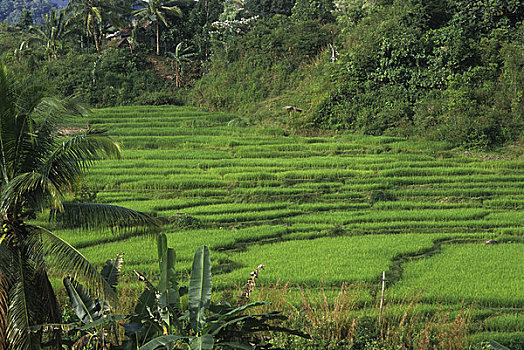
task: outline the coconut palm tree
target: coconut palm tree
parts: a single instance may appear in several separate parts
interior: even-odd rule
[[[67,202],[68,194],[77,190],[84,170],[96,160],[106,156],[118,156],[121,151],[120,145],[107,136],[105,132],[89,129],[65,138],[62,130],[66,112],[85,113],[83,109],[69,99],[40,98],[40,90],[33,88],[17,93],[8,78],[5,66],[0,64],[0,224],[2,228],[0,235],[0,349],[40,349],[41,332],[35,330],[34,326],[60,322],[60,314],[57,301],[48,277],[49,267],[83,281],[89,290],[102,297],[111,299],[113,291],[89,262],[73,247],[46,228],[32,222],[38,212],[50,210],[50,217],[58,226],[83,230],[109,229],[116,234],[143,233],[154,234],[158,228],[156,221],[142,213],[111,205]]]
[[[135,10],[135,15],[144,23],[155,23],[156,39],[156,54],[160,56],[160,23],[167,27],[168,25],[166,18],[167,15],[173,15],[178,17],[182,17],[182,12],[180,8],[176,6],[174,1],[156,0],[150,0],[146,1],[141,1],[142,8],[136,11]]]

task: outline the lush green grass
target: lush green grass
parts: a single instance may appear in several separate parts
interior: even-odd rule
[[[394,296],[402,296],[406,291],[418,289],[422,291],[423,300],[427,302],[447,302],[456,303],[462,300],[488,306],[501,306],[518,307],[524,305],[524,295],[523,291],[524,277],[524,244],[520,243],[494,245],[474,244],[448,245],[444,246],[441,253],[428,259],[424,259],[408,263],[404,267],[403,279],[394,288],[392,292]]]
[[[388,284],[388,293],[396,302],[406,293],[420,290],[428,308],[439,309],[439,303],[450,303],[446,307],[457,309],[461,300],[476,301],[481,313],[485,306],[522,306],[524,285],[522,273],[522,242],[524,235],[522,207],[524,203],[524,159],[487,160],[480,155],[465,156],[463,150],[454,150],[445,142],[416,142],[397,137],[377,137],[357,135],[328,135],[317,137],[290,135],[284,130],[243,127],[230,114],[206,113],[193,108],[146,107],[97,110],[89,124],[108,128],[124,145],[123,159],[98,161],[85,177],[91,191],[97,191],[96,201],[124,206],[163,217],[170,245],[176,249],[178,267],[184,277],[196,248],[204,244],[211,247],[216,287],[225,288],[242,285],[259,263],[267,265],[259,280],[267,284],[278,281],[298,283],[314,289],[324,282],[328,285],[349,281],[365,281],[370,288],[368,295],[377,290],[381,271],[386,270],[396,284]],[[151,240],[134,237],[119,237],[106,233],[81,233],[63,230],[58,233],[81,250],[94,263],[101,264],[118,253],[125,252],[125,272],[132,279],[131,269],[137,269],[153,276],[156,269],[156,248]],[[522,330],[521,318],[503,310],[490,319],[478,321],[476,330],[511,334],[513,341]],[[174,221],[182,213],[198,219],[199,227],[176,227]],[[504,242],[496,246],[485,246],[478,243],[494,238]],[[456,239],[439,250],[436,241]]]
[[[483,329],[486,331],[502,332],[505,331],[524,332],[524,314],[515,313],[513,314],[503,315],[499,315],[491,317],[487,319],[483,322]]]
[[[255,245],[248,247],[247,251],[230,255],[230,259],[242,268],[220,278],[220,281],[238,281],[248,276],[250,271],[260,264],[264,264],[266,268],[260,280],[265,283],[271,283],[291,281],[303,285],[318,286],[322,283],[329,285],[345,282],[366,281],[376,280],[383,270],[389,269],[393,257],[407,253],[412,253],[429,248],[433,245],[433,238],[428,235],[381,235],[334,237],[328,237],[311,240],[296,240],[259,246]]]

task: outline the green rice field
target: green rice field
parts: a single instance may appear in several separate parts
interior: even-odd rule
[[[523,158],[488,160],[479,153],[467,154],[444,143],[419,143],[401,138],[343,135],[315,137],[295,136],[284,130],[243,126],[234,115],[203,112],[192,108],[146,106],[97,110],[88,122],[91,126],[105,128],[124,145],[123,159],[98,161],[87,173],[88,192],[96,193],[96,201],[124,206],[155,215],[162,220],[169,245],[176,249],[178,270],[187,273],[195,250],[202,245],[210,246],[214,269],[213,286],[219,290],[238,289],[260,263],[265,265],[258,283],[264,285],[289,282],[293,286],[313,290],[322,286],[337,288],[345,282],[365,284],[373,297],[379,289],[382,271],[387,271],[386,303],[402,303],[407,293],[418,293],[422,307],[444,307],[458,310],[463,304],[474,305],[476,316],[472,339],[524,339],[524,162]],[[157,269],[155,243],[146,238],[113,236],[109,233],[77,233],[64,230],[58,233],[75,246],[93,263],[101,264],[118,253],[125,253],[125,273],[131,278],[133,268],[152,276]],[[483,243],[490,239],[498,241],[494,246]]]

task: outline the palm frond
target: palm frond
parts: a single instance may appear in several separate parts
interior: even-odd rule
[[[14,238],[12,233],[8,233],[3,235],[0,239],[1,240],[0,247],[0,275],[3,281],[4,279],[7,285],[9,285],[16,280],[15,271],[12,267],[15,263],[15,257],[16,253],[14,250],[14,246],[12,243]]]
[[[40,27],[36,26],[29,26],[28,30],[29,34],[37,35],[40,37],[34,37],[30,39],[35,39],[40,41],[44,41],[43,40],[42,38],[46,36],[45,32]]]
[[[53,148],[53,139],[56,135],[56,130],[63,125],[69,115],[77,114],[84,115],[89,111],[84,107],[73,97],[62,99],[42,97],[42,88],[35,86],[30,86],[20,90],[19,94],[14,94],[4,74],[0,74],[0,90],[2,90],[2,105],[0,109],[0,135],[1,167],[4,183],[8,182],[15,177],[23,173],[33,171],[47,156]]]
[[[43,174],[35,172],[27,172],[16,177],[5,186],[0,196],[0,209],[1,213],[6,213],[19,208],[23,205],[28,205],[34,209],[42,209],[49,204],[54,208],[61,209],[63,196],[60,189],[48,177]]]
[[[36,121],[47,124],[57,125],[72,116],[79,116],[86,117],[89,113],[89,109],[79,101],[78,96],[71,96],[66,98],[46,97],[39,99],[32,109],[31,114]]]
[[[38,305],[39,312],[36,313],[42,318],[36,322],[39,324],[43,324],[48,323],[53,324],[57,324],[61,323],[61,317],[59,304],[45,268],[38,268],[35,273],[35,278],[33,286],[38,293],[37,295]]]
[[[165,11],[169,13],[178,17],[182,17],[183,16],[183,12],[182,11],[178,6],[161,6],[160,8]]]
[[[8,79],[6,66],[2,63],[0,63],[0,158],[0,170],[4,184],[9,181],[9,169],[11,165],[10,159],[8,158],[9,144],[13,134],[14,125],[11,117],[14,112],[14,107],[12,99],[12,94]]]
[[[7,336],[8,332],[9,316],[9,291],[11,288],[13,281],[16,281],[17,276],[16,261],[15,257],[16,253],[10,244],[12,236],[4,233],[0,246],[0,349],[4,350],[8,348]]]
[[[74,189],[74,185],[80,180],[85,170],[96,160],[109,157],[117,158],[120,157],[122,150],[120,145],[105,134],[104,130],[89,130],[71,138],[57,146],[53,152],[48,156],[45,162],[41,167],[40,172],[44,174],[64,192],[70,192]]]
[[[48,264],[80,281],[84,284],[89,292],[96,296],[101,297],[109,301],[116,301],[115,293],[111,287],[98,272],[80,252],[72,246],[43,227],[37,226],[29,226],[29,228],[38,233],[42,239],[44,251]]]
[[[25,290],[25,277],[23,271],[21,252],[17,251],[17,261],[16,266],[11,266],[17,278],[13,285],[9,291],[9,299],[8,322],[6,339],[11,349],[31,349],[31,342],[29,330],[30,323],[29,322],[30,318],[29,314],[28,303]]]
[[[108,259],[105,264],[101,271],[102,276],[115,291],[117,286],[121,275],[121,271],[123,264],[123,253],[119,253],[114,260]]]
[[[91,160],[96,160],[108,157],[113,158],[120,158],[122,151],[122,146],[111,138],[104,129],[88,129],[87,131],[77,134],[69,140],[62,143],[58,152],[65,151],[63,150],[74,152],[80,155],[84,154],[83,158]]]
[[[51,212],[51,220],[56,221],[59,227],[82,230],[109,231],[116,234],[125,234],[130,232],[138,234],[156,235],[160,231],[161,227],[157,220],[144,213],[130,209],[118,206],[105,204],[91,203],[63,203],[63,210],[59,212],[55,210]]]
[[[154,15],[156,15],[162,22],[167,28],[168,24],[168,23],[164,16],[165,15],[160,12],[161,11],[156,11]]]
[[[13,174],[16,175],[36,171],[40,168],[42,164],[46,162],[48,157],[56,146],[55,136],[53,136],[54,130],[51,125],[41,125],[36,132],[31,133],[26,132],[24,137],[21,142],[19,153],[13,161]]]
[[[7,349],[6,337],[7,333],[8,317],[8,313],[9,301],[8,297],[9,293],[9,284],[5,275],[0,271],[0,349]]]
[[[0,63],[0,111],[4,110],[9,108],[10,101],[9,96],[9,92],[10,92],[8,80],[7,75],[7,70],[6,66],[2,63]]]
[[[24,265],[24,270],[26,277],[26,291],[30,303],[29,307],[32,311],[31,325],[37,324],[54,323],[60,323],[61,317],[57,299],[49,280],[47,272],[47,265],[44,258],[45,253],[43,241],[39,231],[33,234],[33,226],[23,226],[27,233],[23,241],[24,250],[23,255]]]
[[[62,319],[61,310],[57,298],[45,269],[39,269],[37,272],[37,277],[35,285],[38,289],[39,301],[41,303],[38,316],[43,316],[42,321],[37,324],[62,324]],[[60,328],[54,328],[52,331],[54,338],[49,340],[47,344],[55,344],[54,348],[62,349],[62,334]]]

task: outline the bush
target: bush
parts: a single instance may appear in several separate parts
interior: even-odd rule
[[[522,58],[523,26],[518,20],[524,20],[524,6],[500,2],[471,4],[468,0],[468,6],[443,6],[440,1],[395,1],[369,11],[358,24],[347,21],[346,36],[349,43],[345,54],[333,69],[331,90],[313,112],[308,121],[319,128],[343,129],[374,135],[385,134],[407,136],[414,135],[425,139],[449,141],[455,145],[479,148],[490,148],[517,139],[523,128],[522,87]]]
[[[293,23],[283,16],[276,16],[271,19],[257,23],[256,27],[246,34],[232,39],[226,51],[221,43],[217,43],[209,68],[209,72],[196,83],[191,95],[195,104],[204,106],[210,110],[223,110],[239,112],[245,114],[251,114],[257,111],[263,101],[289,93],[290,86],[295,86],[302,80],[301,69],[304,65],[311,62],[332,39],[331,28],[327,26],[323,26],[317,22],[305,22]]]
[[[139,96],[134,100],[134,104],[139,105],[176,105],[181,106],[186,103],[186,97],[183,95],[186,91],[178,92],[182,90],[173,90],[169,88],[165,88],[159,91],[145,92]]]
[[[201,228],[202,224],[201,220],[195,217],[188,215],[184,213],[179,213],[169,219],[173,226],[179,229],[194,229]]]
[[[134,104],[183,104],[185,99],[180,91],[173,92],[170,83],[158,76],[143,54],[137,53],[131,53],[126,49],[107,48],[100,56],[92,54],[80,54],[72,51],[58,60],[47,61],[35,56],[23,57],[20,63],[13,57],[10,65],[18,80],[23,83],[33,79],[44,86],[46,91],[54,95],[65,96],[78,95],[87,103],[94,107],[103,107]]]

